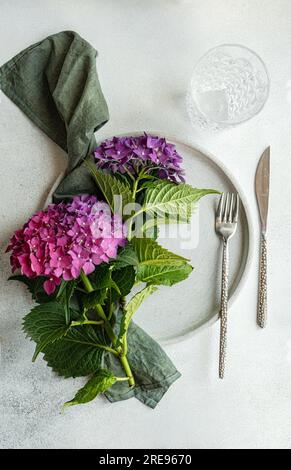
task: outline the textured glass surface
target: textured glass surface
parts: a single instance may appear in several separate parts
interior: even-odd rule
[[[253,117],[262,109],[268,97],[269,91],[269,79],[265,65],[256,53],[245,47],[234,45],[222,45],[211,50],[199,60],[195,67],[187,95],[187,108],[192,124],[203,128],[217,130],[236,125]]]

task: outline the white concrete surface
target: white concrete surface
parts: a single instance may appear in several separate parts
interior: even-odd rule
[[[154,129],[178,135],[204,147],[217,156],[239,180],[247,195],[257,236],[258,232],[258,217],[253,189],[255,167],[262,151],[269,143],[272,148],[272,169],[269,242],[269,325],[265,331],[259,331],[255,325],[258,257],[254,258],[249,278],[232,309],[229,327],[229,350],[227,376],[224,382],[217,380],[218,325],[205,330],[186,342],[168,347],[167,351],[183,375],[171,388],[154,412],[135,400],[112,405],[101,398],[86,406],[72,408],[64,415],[60,415],[60,406],[83,381],[57,379],[41,359],[31,364],[33,344],[26,340],[21,330],[21,319],[31,306],[29,296],[20,288],[6,280],[9,274],[8,258],[3,252],[10,234],[42,203],[49,188],[61,169],[65,168],[65,155],[43,134],[2,94],[0,108],[0,175],[1,291],[0,316],[2,353],[0,387],[0,447],[19,448],[80,448],[291,448],[291,313],[290,309],[291,167],[291,2],[287,0],[121,0],[48,0],[41,2],[30,0],[0,0],[0,64],[4,63],[23,48],[55,32],[67,29],[76,30],[99,50],[98,70],[112,118],[98,136],[136,130]],[[237,128],[214,135],[191,129],[184,107],[184,97],[194,63],[207,49],[222,43],[241,43],[255,50],[266,62],[271,78],[271,93],[266,107],[256,118]]]

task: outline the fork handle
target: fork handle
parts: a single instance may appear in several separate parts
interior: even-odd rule
[[[219,378],[224,379],[225,367],[226,348],[227,340],[227,320],[228,298],[228,271],[229,267],[228,242],[227,240],[223,240],[223,246],[222,269],[221,299],[220,322],[220,339],[219,362]]]
[[[263,232],[261,235],[260,252],[259,280],[258,306],[257,315],[257,324],[262,328],[266,327],[267,315],[267,241],[266,236]]]

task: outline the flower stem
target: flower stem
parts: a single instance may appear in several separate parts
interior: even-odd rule
[[[115,345],[117,340],[113,330],[111,326],[101,305],[97,304],[95,308],[100,316],[104,322],[104,327],[109,337],[113,344],[114,345]],[[81,271],[80,276],[87,292],[90,293],[94,291],[94,289],[90,281],[86,275],[83,271]]]
[[[95,307],[99,315],[104,321],[104,327],[109,337],[113,344],[113,345],[117,345],[116,344],[117,339],[112,328],[101,305],[97,304]]]
[[[105,349],[112,353],[119,358],[121,364],[127,377],[123,379],[128,380],[128,382],[130,387],[133,387],[135,384],[134,378],[130,367],[126,357],[125,350],[121,350],[120,346],[117,346],[117,339],[110,323],[101,305],[97,304],[95,308],[100,316],[104,322],[103,325],[112,343],[113,348],[105,347],[104,345],[103,349]],[[90,281],[86,275],[82,270],[80,276],[85,288],[88,293],[95,291]],[[89,320],[85,320],[85,324],[89,322]],[[127,351],[127,346],[125,341],[125,347]],[[95,325],[98,322],[94,322]]]
[[[111,320],[113,312],[112,296],[112,292],[110,287],[109,292],[109,304],[108,321],[110,321]]]
[[[104,327],[106,331],[106,332],[111,340],[113,345],[117,344],[116,343],[116,337],[112,328],[109,322],[101,305],[97,304],[95,307],[99,315],[104,321]],[[83,282],[85,288],[88,293],[95,291],[90,281],[84,272],[82,270],[80,276]]]
[[[123,345],[123,356],[126,356],[127,354],[127,348],[128,350],[127,341],[127,331],[125,335],[124,334]]]
[[[115,379],[117,382],[128,381],[129,381],[129,377],[115,377]]]
[[[138,190],[138,186],[140,178],[138,177],[139,178],[135,179],[133,183],[132,196],[133,201],[135,202],[136,196]],[[130,240],[132,236],[132,230],[133,216],[132,216],[128,219],[129,221],[128,228],[128,232],[127,236],[128,240]]]
[[[86,293],[88,292],[84,289],[79,287],[76,287],[76,291],[77,290],[81,292]]]
[[[133,200],[135,201],[137,189],[138,189],[139,178],[135,179],[135,180],[133,184],[133,188],[132,192]]]
[[[84,272],[81,270],[80,276],[86,290],[89,293],[94,291],[94,289],[90,281]]]
[[[131,370],[128,362],[126,356],[119,356],[120,361],[126,374],[128,378],[129,386],[132,387],[135,385],[135,381]]]
[[[71,326],[88,325],[88,324],[95,325],[99,325],[104,324],[104,321],[102,320],[98,321],[90,320],[85,319],[87,320],[79,321],[72,321],[70,325]]]

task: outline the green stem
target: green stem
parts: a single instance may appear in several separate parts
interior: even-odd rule
[[[90,320],[85,319],[87,320],[79,321],[72,321],[70,325],[71,326],[88,325],[88,324],[95,325],[99,325],[104,324],[104,321],[102,320],[98,321]]]
[[[135,181],[135,179],[133,175],[126,169],[126,172],[130,178],[134,181]]]
[[[133,188],[132,192],[133,200],[135,201],[137,189],[138,189],[139,178],[135,179],[135,180],[133,184]]]
[[[90,281],[84,272],[81,270],[80,276],[86,290],[89,293],[94,291],[94,289]]]
[[[83,293],[87,293],[88,292],[84,289],[79,287],[76,287],[76,291],[77,290]]]
[[[97,304],[95,307],[99,315],[104,321],[104,327],[108,335],[114,346],[116,345],[117,339],[111,325],[108,320],[104,311],[101,305]]]
[[[130,222],[135,218],[141,214],[146,210],[142,207],[142,208],[127,219],[127,221],[131,221]]]
[[[139,176],[138,178],[134,180],[133,184],[132,195],[133,200],[135,203],[136,195],[138,190],[138,186],[140,178]],[[127,236],[128,240],[130,240],[132,236],[132,228],[133,218],[135,215],[135,213],[133,217],[132,215],[128,220],[129,221],[128,228],[128,232]]]
[[[107,333],[113,344],[113,348],[108,348],[110,347],[103,346],[103,350],[104,349],[112,353],[119,358],[121,364],[127,376],[128,382],[130,387],[133,387],[135,384],[134,378],[128,362],[126,356],[124,355],[124,351],[120,351],[120,347],[116,347],[117,339],[109,321],[101,305],[97,304],[95,307],[99,315],[104,321],[104,327]],[[84,285],[84,286],[88,293],[92,292],[94,289],[90,281],[82,270],[80,276]]]
[[[120,361],[126,374],[128,378],[129,386],[132,387],[135,385],[135,381],[131,370],[128,362],[126,356],[119,356]]]
[[[123,356],[126,356],[127,354],[128,347],[127,342],[127,331],[125,335],[124,334],[123,343]]]
[[[99,315],[104,321],[104,327],[110,339],[115,346],[116,342],[116,337],[112,328],[101,305],[97,304],[95,307]],[[87,292],[90,293],[94,291],[94,289],[90,281],[84,272],[81,270],[80,276]]]
[[[112,292],[110,287],[109,292],[109,308],[108,317],[108,321],[110,321],[113,313],[112,295]]]
[[[143,208],[140,209],[140,210],[135,213],[127,219],[128,228],[127,239],[130,241],[132,237],[132,228],[133,220],[138,216],[143,213],[145,209]]]
[[[127,331],[126,331],[123,338],[122,345],[123,349],[122,354],[124,356],[128,355],[127,354],[128,347],[127,342]],[[126,297],[122,296],[120,300],[120,306],[123,312],[126,304]]]
[[[114,345],[116,344],[116,337],[112,328],[109,322],[101,305],[97,304],[95,307],[99,315],[104,321],[104,327],[106,331],[106,332]],[[90,281],[84,272],[82,270],[80,276],[83,282],[85,288],[88,293],[95,291]]]

